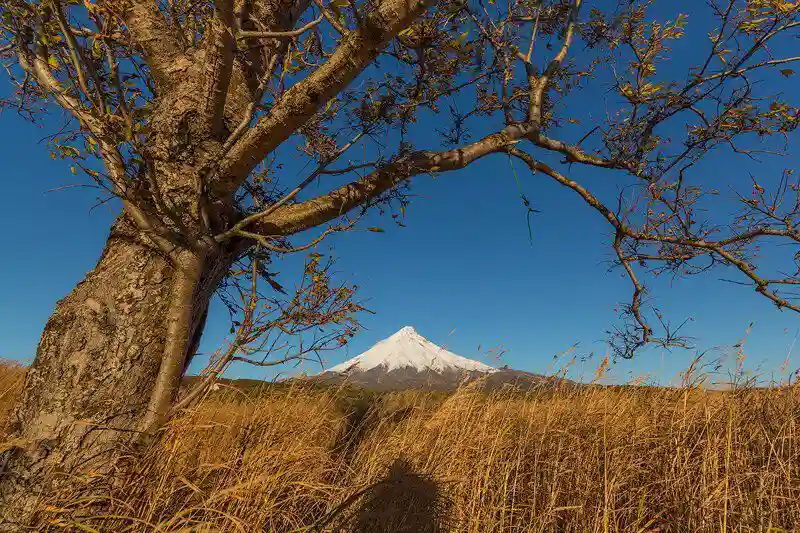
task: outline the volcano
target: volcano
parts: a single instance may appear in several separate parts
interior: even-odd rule
[[[306,378],[314,382],[333,385],[345,384],[377,390],[423,389],[449,391],[471,382],[481,380],[491,388],[496,388],[507,384],[528,387],[550,380],[544,376],[514,370],[506,367],[497,369],[481,362],[457,355],[423,337],[412,326],[406,326],[361,354],[321,373]]]

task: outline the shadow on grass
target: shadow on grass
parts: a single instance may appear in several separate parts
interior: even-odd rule
[[[401,458],[396,460],[390,467],[386,477],[367,492],[361,499],[347,530],[356,533],[440,533],[449,531],[446,518],[449,512],[450,504],[439,483],[424,474],[415,473],[406,459]]]

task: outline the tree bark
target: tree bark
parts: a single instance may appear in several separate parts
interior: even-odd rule
[[[160,419],[147,410],[160,402],[152,400],[155,387],[165,388],[174,396],[196,338],[201,334],[211,296],[235,258],[233,253],[222,252],[205,258],[197,275],[186,276],[161,254],[142,240],[124,217],[120,217],[112,228],[107,244],[95,268],[56,307],[46,325],[11,422],[13,447],[6,452],[6,467],[0,482],[1,529],[12,530],[34,519],[38,505],[62,489],[86,484],[94,474],[106,474],[113,470],[119,458],[131,451],[140,441],[147,422]],[[183,357],[176,372],[161,369],[169,336],[182,340]]]

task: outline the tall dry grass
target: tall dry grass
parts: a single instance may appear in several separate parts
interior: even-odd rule
[[[21,390],[23,384],[25,373],[25,367],[19,363],[14,361],[0,359],[0,435],[6,435],[8,430],[7,425],[11,411],[15,400]]]
[[[107,502],[91,516],[81,516],[83,504],[66,495],[62,502],[50,502],[49,522],[90,531],[390,531],[394,532],[665,531],[800,531],[800,391],[743,389],[724,393],[693,389],[617,388],[588,387],[515,394],[485,394],[468,388],[446,398],[414,391],[354,399],[335,390],[320,391],[294,387],[252,396],[230,391],[208,398],[199,408],[175,420],[158,443],[130,466],[128,472],[109,489]]]

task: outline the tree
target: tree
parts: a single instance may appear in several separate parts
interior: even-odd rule
[[[701,209],[705,196],[717,194],[717,178],[696,169],[708,154],[725,149],[746,159],[782,150],[798,123],[798,109],[775,88],[793,75],[793,41],[800,27],[800,3],[783,0],[712,0],[693,14],[711,28],[705,51],[680,75],[668,54],[671,43],[684,38],[687,17],[681,13],[661,23],[650,16],[650,1],[590,5],[582,0],[360,0],[39,0],[3,1],[0,46],[13,94],[2,103],[35,120],[46,110],[62,109],[68,125],[51,140],[52,150],[122,203],[97,267],[58,305],[46,326],[14,416],[14,442],[0,486],[7,518],[29,520],[38,499],[66,483],[112,471],[121,456],[169,419],[181,379],[201,335],[210,298],[237,270],[276,284],[263,265],[277,255],[311,249],[326,236],[351,229],[369,209],[403,211],[412,177],[452,172],[493,154],[573,191],[608,224],[615,260],[632,282],[633,294],[611,339],[618,355],[628,358],[645,343],[680,344],[681,340],[656,310],[646,306],[643,273],[692,274],[718,265],[728,267],[780,309],[800,311],[788,289],[799,283],[800,252],[779,276],[759,268],[759,242],[800,243],[798,181],[789,168],[779,176],[753,178],[752,191],[738,193],[736,213]],[[356,309],[323,275],[324,285],[303,311],[264,324],[324,325],[351,318]],[[609,203],[569,176],[575,166],[594,168],[601,179],[617,181],[627,191]],[[573,103],[589,89],[606,95],[606,119],[588,119]],[[415,146],[412,141],[422,122],[436,124],[445,149]],[[247,327],[248,341],[270,329]],[[330,191],[316,196],[308,191],[317,182]],[[303,157],[315,170],[294,163]]]

